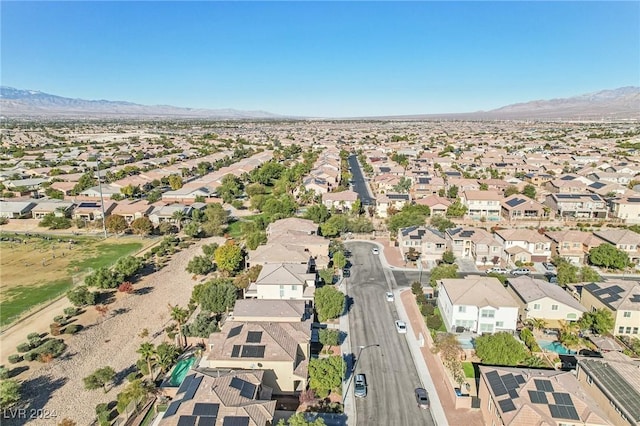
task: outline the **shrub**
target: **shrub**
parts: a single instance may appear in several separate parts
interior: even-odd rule
[[[9,363],[14,364],[19,362],[23,360],[23,358],[21,355],[17,354],[13,354],[8,357],[8,359]]]
[[[31,350],[31,345],[28,343],[21,343],[16,348],[18,352],[23,353],[27,352]]]
[[[5,380],[9,378],[9,374],[10,370],[9,369],[4,367],[5,366],[0,366],[0,380]]]
[[[38,355],[38,354],[33,351],[32,351],[24,354],[24,360],[29,362],[35,360]]]
[[[439,329],[442,325],[442,321],[439,315],[432,315],[427,317],[426,323],[428,328],[435,330]]]
[[[43,355],[48,354],[55,358],[63,353],[67,346],[62,339],[52,339],[49,340],[39,347],[33,350],[27,354],[35,354],[34,358],[39,355]],[[26,354],[25,357],[26,360]]]
[[[128,281],[125,281],[118,286],[118,291],[121,292],[129,294],[133,293],[134,289],[132,283]]]
[[[65,334],[74,334],[81,330],[82,328],[82,326],[77,324],[73,324],[68,326],[67,326],[64,331]]]
[[[34,332],[31,333],[27,335],[27,340],[31,341],[33,339],[39,339],[41,338],[40,333]]]
[[[101,403],[97,405],[96,404],[95,411],[97,415],[98,415],[103,412],[108,412],[108,404],[106,403]]]
[[[423,294],[423,291],[421,283],[417,281],[414,281],[411,286],[412,293],[417,296]]]
[[[126,379],[128,382],[132,382],[137,379],[140,378],[140,373],[138,372],[131,372],[133,373],[129,373],[126,377]]]
[[[72,317],[78,314],[79,313],[79,309],[76,307],[66,307],[63,312],[68,317]]]
[[[53,321],[58,324],[62,325],[66,324],[67,320],[63,315],[59,315],[55,317],[54,317]]]

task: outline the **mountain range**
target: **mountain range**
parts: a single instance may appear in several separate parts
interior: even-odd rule
[[[180,118],[223,120],[276,119],[302,119],[305,117],[284,116],[262,111],[244,111],[232,109],[203,109],[185,108],[166,105],[143,105],[122,101],[73,99],[33,90],[23,90],[0,85],[0,117],[13,118],[77,119],[90,118],[112,119],[127,118],[136,118],[140,119],[159,118],[163,119]],[[547,100],[538,100],[508,105],[494,110],[449,114],[427,114],[375,117],[351,117],[361,119],[398,119],[423,120],[444,119],[474,120],[640,120],[640,87],[630,87],[607,90],[571,97]]]

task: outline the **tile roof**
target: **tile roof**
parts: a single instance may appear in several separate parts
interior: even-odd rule
[[[454,305],[462,305],[482,307],[486,306],[501,307],[518,307],[517,303],[496,277],[485,277],[471,276],[463,279],[443,279],[439,281]]]
[[[572,308],[586,313],[586,308],[580,304],[577,300],[561,287],[546,281],[525,276],[507,279],[509,284],[525,303],[532,302],[547,297],[564,304]]]

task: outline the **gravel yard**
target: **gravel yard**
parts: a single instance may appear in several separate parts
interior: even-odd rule
[[[168,264],[161,270],[144,278],[135,285],[136,290],[147,288],[148,293],[125,295],[109,305],[109,311],[104,318],[82,330],[79,334],[68,340],[68,348],[60,358],[33,371],[22,383],[23,399],[29,403],[25,414],[35,413],[42,414],[41,418],[26,419],[29,425],[55,425],[65,417],[73,420],[79,425],[88,425],[95,417],[95,405],[115,400],[117,394],[126,384],[126,375],[131,372],[139,356],[136,351],[143,340],[137,335],[145,328],[149,330],[149,339],[157,345],[166,339],[163,329],[171,322],[168,304],[186,306],[190,297],[194,282],[191,275],[184,270],[188,262],[194,256],[202,253],[199,249],[202,245],[214,242],[223,243],[223,238],[210,238],[198,242],[187,249],[175,254]],[[103,366],[111,366],[117,373],[115,387],[105,394],[101,390],[85,391],[82,379]],[[3,418],[2,425],[16,425],[25,424],[25,419],[11,419]]]

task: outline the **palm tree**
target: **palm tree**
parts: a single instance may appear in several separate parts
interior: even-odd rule
[[[537,330],[541,330],[545,328],[547,324],[545,320],[540,318],[531,318],[528,320],[528,324],[532,327]]]
[[[186,215],[183,210],[177,210],[172,214],[172,218],[176,223],[178,227],[178,232],[180,232],[182,223],[186,218]]]
[[[578,327],[577,323],[573,322],[569,322],[562,320],[560,322],[560,333],[558,339],[561,343],[568,347],[576,346],[579,342],[579,338],[577,334]]]
[[[182,327],[184,323],[185,323],[189,316],[189,310],[182,308],[177,305],[173,306],[169,304],[170,314],[172,319],[177,322],[178,326],[179,344],[181,348],[185,346],[184,337],[182,331]]]
[[[144,360],[147,364],[148,369],[150,378],[152,376],[152,364],[155,360],[156,354],[156,349],[154,344],[149,342],[143,342],[140,346],[136,352],[140,354],[142,360]]]

